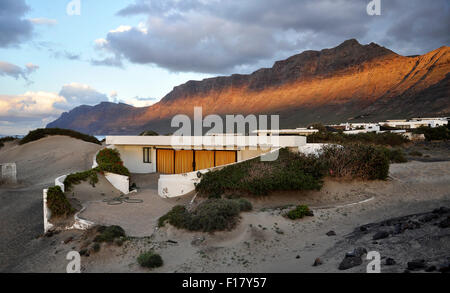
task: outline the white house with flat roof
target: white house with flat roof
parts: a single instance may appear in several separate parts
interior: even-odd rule
[[[215,135],[211,136],[106,136],[106,142],[109,146],[118,150],[124,163],[131,173],[143,174],[148,173],[160,173],[158,184],[158,193],[161,197],[168,198],[181,196],[195,191],[195,184],[201,180],[199,175],[228,165],[233,164],[271,153],[281,148],[287,148],[298,151],[307,144],[306,137],[300,136],[252,136],[230,135]]]
[[[306,144],[306,137],[300,136],[255,136],[223,135],[216,135],[212,136],[109,136],[106,137],[106,144],[118,150],[125,165],[131,172],[141,174],[150,173],[173,174],[182,174],[216,167],[242,161],[259,156],[275,149],[287,147],[297,149]]]

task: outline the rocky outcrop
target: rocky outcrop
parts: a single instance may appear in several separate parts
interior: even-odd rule
[[[249,75],[235,75],[205,79],[201,81],[191,81],[176,87],[157,104],[144,108],[135,108],[122,104],[103,103],[94,107],[83,106],[66,113],[47,127],[59,127],[72,129],[93,134],[137,134],[144,130],[151,129],[160,132],[171,132],[169,120],[178,113],[192,115],[194,106],[203,106],[203,114],[280,114],[281,127],[297,127],[320,121],[326,123],[347,121],[378,120],[390,118],[404,118],[412,116],[447,115],[450,111],[450,47],[443,47],[421,56],[404,57],[376,44],[362,45],[355,40],[348,40],[335,48],[318,51],[307,51],[275,63],[273,67],[261,69]]]

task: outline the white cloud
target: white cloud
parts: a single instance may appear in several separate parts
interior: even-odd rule
[[[63,86],[60,93],[47,92],[41,91],[37,92],[29,91],[23,94],[17,95],[0,95],[0,134],[7,135],[23,134],[30,130],[46,126],[50,122],[58,118],[64,112],[83,104],[90,105],[94,105],[108,100],[107,96],[87,85],[74,82]],[[28,70],[34,70],[35,66],[32,64],[28,64]]]
[[[156,103],[158,99],[154,98],[149,98],[136,97],[132,98],[126,99],[121,102],[131,105],[135,107],[145,107],[150,106]]]
[[[55,107],[56,103],[66,103],[66,99],[58,94],[49,92],[33,92],[29,91],[21,95],[0,95],[0,118],[4,121],[14,121],[18,119],[43,119],[50,116],[59,116],[62,112],[62,110]]]
[[[28,20],[34,24],[41,25],[45,25],[52,26],[57,24],[58,23],[57,20],[53,19],[43,18],[33,18]]]
[[[27,81],[28,81],[28,76],[39,68],[39,66],[31,63],[25,64],[25,68],[21,68],[21,67],[11,63],[3,61],[0,61],[0,76],[8,76],[12,77],[16,79],[22,78]]]
[[[64,85],[59,93],[59,95],[65,98],[65,103],[61,103],[57,104],[57,107],[68,110],[82,104],[87,105],[95,105],[99,103],[104,101],[108,101],[108,97],[104,94],[99,92],[95,89],[88,85],[83,84],[74,82],[69,84]]]

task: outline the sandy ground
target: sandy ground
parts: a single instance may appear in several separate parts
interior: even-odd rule
[[[175,205],[189,203],[193,195],[178,199],[162,199],[157,194],[157,175],[133,175],[130,181],[136,183],[139,191],[131,198],[143,199],[143,203],[133,204],[109,205],[102,200],[118,196],[102,177],[94,190],[87,182],[77,186],[66,195],[87,207],[81,216],[102,225],[121,225],[130,237],[121,247],[111,244],[103,244],[99,252],[82,257],[82,272],[89,272],[260,272],[340,272],[338,268],[346,253],[362,246],[369,251],[378,251],[384,259],[395,258],[396,264],[392,266],[382,266],[382,272],[403,272],[411,260],[422,258],[437,265],[450,256],[450,228],[439,228],[436,224],[446,218],[447,214],[423,224],[419,228],[390,236],[384,240],[372,241],[373,234],[381,230],[395,228],[385,224],[385,220],[398,217],[429,212],[442,206],[450,207],[450,163],[445,147],[439,147],[435,153],[426,145],[433,160],[412,161],[408,163],[391,165],[389,181],[353,182],[327,180],[322,191],[298,193],[277,193],[261,199],[251,198],[255,210],[241,214],[240,224],[232,231],[212,234],[179,230],[167,225],[162,229],[157,229],[157,219]],[[79,251],[85,243],[86,232],[66,231],[52,236],[33,239],[26,233],[17,234],[13,229],[7,230],[2,235],[2,266],[0,270],[11,272],[65,272],[67,263],[66,254],[73,250]],[[26,187],[15,190],[16,200],[7,212],[15,217],[15,223],[10,220],[9,225],[15,229],[30,229],[34,224],[21,220],[32,207],[26,204],[34,198],[40,215],[42,208],[41,195],[29,196]],[[137,263],[136,258],[142,252],[151,249],[162,255],[164,266],[153,270],[142,269]],[[292,222],[283,216],[289,205],[306,204],[313,209],[315,216]],[[86,149],[84,169],[79,155],[72,163],[84,170],[89,168],[96,146],[92,149]],[[368,261],[363,258],[363,263],[343,272],[365,272]],[[2,202],[10,205],[12,195],[1,190]],[[420,216],[412,216],[403,221],[417,222]],[[317,257],[324,263],[319,266],[312,266]],[[370,228],[365,233],[359,232],[363,225]],[[326,236],[331,229],[335,232],[335,236]],[[26,211],[21,210],[18,206],[29,207]],[[41,219],[35,219],[36,223],[41,225]],[[0,150],[0,158],[5,155]],[[12,247],[20,243],[20,248]],[[2,207],[2,216],[6,209]]]
[[[20,146],[15,143],[7,143],[4,148],[0,149],[0,162],[16,162],[17,168],[18,185],[12,186],[0,185],[0,223],[2,223],[0,230],[0,271],[6,271],[29,256],[35,254],[33,248],[29,249],[29,242],[43,233],[42,189],[54,184],[54,179],[59,176],[73,172],[85,170],[92,166],[93,156],[102,146],[67,137],[55,136],[46,138]]]
[[[82,258],[82,272],[150,272],[138,266],[136,259],[140,252],[153,249],[164,258],[164,266],[151,272],[339,272],[338,267],[346,253],[362,245],[368,250],[378,250],[384,258],[395,257],[397,264],[389,267],[382,266],[382,271],[393,272],[404,272],[408,261],[418,258],[444,258],[450,250],[449,229],[437,229],[435,225],[412,232],[422,234],[413,236],[406,232],[375,244],[371,240],[372,232],[358,238],[350,235],[360,226],[402,216],[430,211],[441,206],[450,206],[450,162],[435,162],[427,163],[414,161],[404,164],[391,165],[391,179],[386,182],[338,182],[328,181],[321,192],[298,194],[290,202],[310,202],[316,216],[293,222],[283,217],[284,210],[274,196],[261,200],[254,200],[255,208],[254,212],[244,213],[237,228],[232,231],[211,234],[182,231],[169,226],[155,230],[156,217],[175,204],[153,196],[149,190],[137,194],[136,198],[142,198],[146,204],[142,207],[127,205],[108,207],[103,205],[91,206],[91,216],[95,216],[95,210],[102,212],[97,218],[105,217],[112,224],[122,224],[129,235],[142,236],[147,233],[148,237],[132,238],[123,246],[103,245],[100,252]],[[79,250],[82,236],[82,232],[70,231],[50,237],[33,240],[30,246],[38,245],[45,248],[28,260],[13,268],[13,271],[30,272],[64,272],[66,264],[65,256],[70,250]],[[420,242],[416,239],[430,234],[441,233],[439,241]],[[368,261],[364,259],[363,264],[344,272],[365,272]],[[319,266],[312,266],[317,257],[324,263]],[[127,222],[122,217],[129,218],[130,228],[124,227]],[[335,231],[336,236],[326,236],[330,230]],[[75,238],[67,244],[62,243],[70,237]],[[392,248],[406,252],[401,255]],[[334,198],[332,207],[327,201]],[[291,195],[284,195],[287,202]],[[152,209],[152,202],[158,208]],[[313,194],[317,199],[310,199]],[[149,211],[146,218],[145,210]]]

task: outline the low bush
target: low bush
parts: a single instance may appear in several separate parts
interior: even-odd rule
[[[159,134],[157,132],[150,130],[146,131],[143,131],[143,132],[138,135],[140,136],[159,136]]]
[[[394,149],[382,147],[380,149],[383,151],[390,161],[392,163],[406,163],[407,161],[407,160],[404,153],[401,149]]]
[[[441,126],[441,127],[432,128],[428,127],[421,127],[417,129],[416,128],[413,132],[417,134],[424,134],[426,139],[426,140],[430,141],[435,140],[446,140],[450,139],[450,132],[449,128],[445,126]]]
[[[210,199],[202,203],[192,212],[190,222],[187,228],[192,231],[200,231],[207,232],[228,230],[233,228],[237,222],[240,212],[240,206],[238,202],[233,200],[219,199]]]
[[[411,156],[420,157],[424,156],[423,155],[421,152],[417,151],[413,151],[409,153]]]
[[[55,217],[63,216],[67,216],[73,214],[76,210],[73,208],[60,187],[58,186],[54,186],[56,187],[50,187],[47,192],[47,206],[51,212],[52,216],[57,216]]]
[[[383,133],[374,133],[376,132],[353,134],[345,134],[340,132],[334,133],[333,132],[321,131],[321,132],[313,134],[307,137],[307,143],[326,143],[347,144],[351,144],[358,143],[379,145],[395,147],[393,146],[401,146],[409,141],[407,138],[400,134],[387,132]]]
[[[162,228],[165,224],[167,222],[173,226],[180,228],[184,228],[189,226],[190,219],[190,215],[184,206],[178,205],[174,207],[168,213],[158,219],[158,226]]]
[[[23,145],[24,144],[41,139],[48,136],[60,135],[67,136],[82,140],[84,141],[101,145],[100,141],[98,141],[95,137],[75,131],[67,129],[53,128],[46,128],[44,129],[39,129],[31,131],[22,139],[21,139],[19,144]]]
[[[138,263],[143,267],[150,268],[155,268],[160,267],[164,264],[163,263],[162,257],[158,254],[157,254],[152,251],[148,251],[140,254],[137,259]]]
[[[0,148],[2,148],[3,147],[5,142],[8,142],[17,140],[17,138],[9,136],[1,138],[0,139]]]
[[[124,229],[119,226],[107,226],[109,227],[104,226],[100,226],[97,230],[99,234],[94,238],[94,242],[100,243],[103,242],[112,243],[117,238],[125,237],[126,235]]]
[[[350,178],[355,178],[369,180],[386,180],[389,172],[389,159],[386,152],[377,147],[371,145],[355,144],[342,146],[331,145],[323,147],[323,152],[319,159],[324,161],[328,169],[329,176],[333,177]]]
[[[259,158],[232,165],[216,171],[204,174],[201,182],[195,187],[200,196],[206,196],[218,198],[225,193],[238,193],[243,192],[255,195],[265,195],[272,191],[279,190],[319,190],[323,184],[322,179],[325,173],[323,162],[314,157],[291,152],[287,149],[281,149],[277,160],[268,162],[264,162]]]
[[[102,150],[97,154],[96,160],[98,164],[98,169],[103,172],[109,172],[120,175],[129,176],[130,174],[129,170],[123,165],[123,161],[121,159],[119,151],[115,149],[106,148]]]
[[[99,180],[97,175],[98,169],[94,169],[86,171],[75,173],[68,175],[64,181],[65,190],[70,191],[73,185],[76,185],[81,183],[81,182],[89,180],[89,182],[94,188],[96,183],[97,184]]]
[[[308,206],[304,205],[299,205],[301,206],[298,206],[294,209],[290,211],[285,216],[292,220],[301,219],[305,217],[306,216],[314,216],[313,212],[310,210]]]
[[[160,218],[158,223],[161,228],[167,222],[175,227],[192,231],[199,231],[208,232],[228,230],[233,228],[238,221],[240,212],[249,209],[249,202],[239,201],[240,200],[217,199],[208,199],[200,204],[194,211],[190,212],[183,206],[176,206],[164,216]]]
[[[247,200],[242,198],[238,198],[240,199],[234,199],[238,204],[241,212],[247,212],[252,210],[253,208],[252,204]]]

